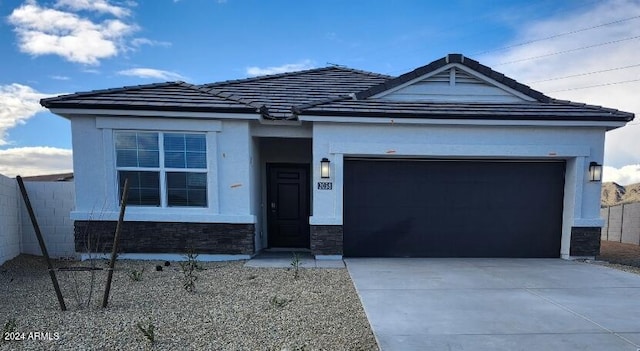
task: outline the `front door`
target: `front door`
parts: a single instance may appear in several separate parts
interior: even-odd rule
[[[309,210],[310,206],[309,197],[310,188],[309,181],[309,166],[304,164],[267,164],[268,185],[267,194],[267,207],[268,239],[270,247],[309,248]]]

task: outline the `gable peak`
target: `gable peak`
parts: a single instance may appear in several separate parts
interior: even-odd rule
[[[427,101],[490,102],[514,102],[531,101],[548,102],[552,100],[544,94],[514,80],[462,54],[452,53],[425,65],[356,94],[356,98],[360,100],[367,99],[380,99],[412,84],[424,80],[429,83],[428,79],[442,73],[441,81],[444,75],[443,71],[447,70],[452,75],[448,81],[454,87],[456,82],[471,84],[476,86],[467,86],[467,91],[460,89],[454,92],[457,97],[445,94],[439,97],[435,95],[431,96],[426,95],[420,98],[412,92],[414,98],[418,98],[418,101]],[[410,96],[397,97],[394,98],[404,101],[413,101]],[[484,92],[479,90],[481,83],[485,88]],[[476,92],[481,94],[475,97],[471,96]],[[434,78],[431,83],[435,83],[438,79]],[[494,97],[488,97],[482,95],[494,95]],[[444,89],[457,89],[448,87]],[[463,84],[458,87],[462,88]]]

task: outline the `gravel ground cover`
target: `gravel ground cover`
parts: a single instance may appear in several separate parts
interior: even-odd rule
[[[597,261],[592,261],[592,263],[600,264],[609,267],[637,274],[640,274],[640,246],[638,245],[614,242],[606,241],[602,240],[601,243],[600,255],[597,256]]]
[[[57,272],[68,309],[65,313],[60,311],[50,279],[41,258],[23,255],[0,266],[0,327],[10,320],[15,321],[15,330],[29,340],[0,342],[0,350],[28,349],[47,350],[120,350],[143,349],[166,350],[192,349],[211,350],[378,350],[377,345],[356,292],[346,269],[301,269],[297,280],[293,275],[293,270],[270,268],[249,268],[243,266],[244,262],[198,263],[204,270],[196,270],[195,293],[188,293],[183,287],[183,271],[176,261],[166,268],[162,262],[121,260],[116,264],[108,309],[96,307],[101,303],[107,271],[98,271],[95,275],[95,289],[90,307],[79,307],[77,301],[86,299],[90,280],[90,272]],[[153,323],[155,343],[151,343],[137,327],[139,322],[145,328]],[[87,262],[68,262],[56,261],[55,266],[87,266]],[[142,271],[142,280],[136,281],[129,277],[131,270]],[[155,271],[156,265],[163,265],[163,271]],[[80,291],[80,299],[73,298],[76,291]],[[100,261],[97,266],[106,267],[106,262]],[[76,289],[75,280],[80,283]]]
[[[602,240],[601,243],[601,250],[598,259],[612,263],[630,266],[640,267],[640,245],[639,245],[606,241]]]

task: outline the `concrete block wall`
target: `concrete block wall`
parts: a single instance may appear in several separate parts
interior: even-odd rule
[[[74,234],[74,227],[73,222],[70,218],[70,213],[74,208],[75,189],[73,182],[25,182],[25,185],[49,254],[52,257],[75,257]],[[25,205],[21,199],[20,203],[22,232],[22,253],[41,255],[41,251]]]
[[[624,212],[623,216],[624,220],[622,230],[621,242],[625,243],[629,243],[633,244],[640,245],[640,203],[632,203],[624,205]]]
[[[10,178],[0,175],[0,265],[20,254],[21,248],[21,228],[19,204],[19,191],[15,179]]]
[[[640,203],[634,203],[619,205],[601,209],[601,218],[605,219],[605,225],[602,229],[601,236],[603,240],[640,245]]]
[[[605,207],[607,208],[601,208],[600,213],[600,218],[604,219],[604,224],[601,231],[601,240],[608,240],[609,215],[610,207]]]

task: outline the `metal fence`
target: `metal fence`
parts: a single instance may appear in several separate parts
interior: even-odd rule
[[[605,225],[602,229],[601,240],[640,245],[640,202],[625,204],[602,208],[601,211],[601,216],[605,221]]]

